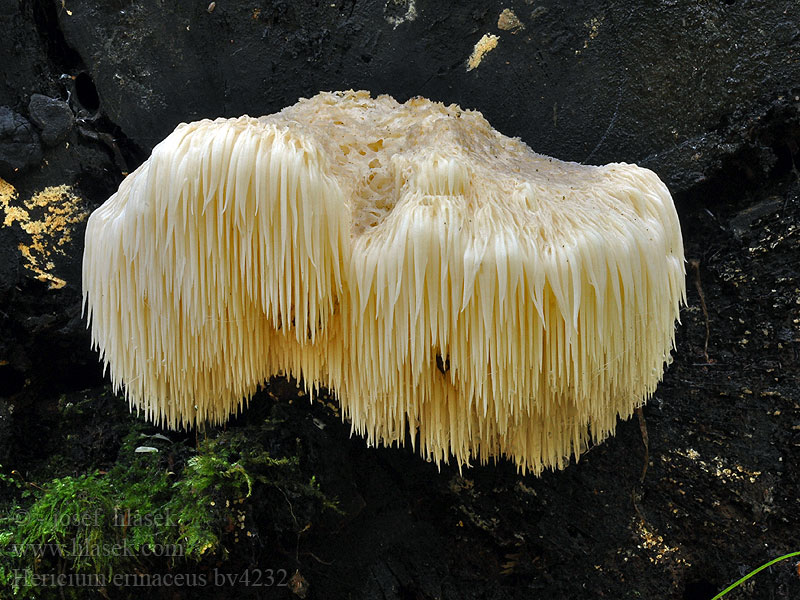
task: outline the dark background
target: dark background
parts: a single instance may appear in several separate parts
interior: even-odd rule
[[[322,90],[365,89],[404,100],[417,95],[481,111],[495,128],[557,158],[589,163],[628,161],[653,169],[673,191],[684,229],[689,297],[678,332],[676,359],[644,413],[649,435],[649,469],[640,484],[645,453],[638,421],[622,422],[616,436],[562,472],[520,478],[509,463],[438,472],[407,449],[369,449],[332,415],[312,408],[329,428],[296,426],[320,451],[318,478],[348,506],[346,518],[313,534],[288,568],[301,570],[314,598],[664,598],[708,600],[723,587],[774,557],[800,549],[800,359],[800,179],[796,166],[800,141],[800,5],[795,1],[738,0],[437,2],[430,0],[263,2],[146,1],[0,0],[0,176],[17,190],[0,219],[0,463],[24,470],[27,461],[47,459],[47,424],[61,395],[101,388],[104,380],[80,315],[81,223],[70,227],[74,234],[53,252],[48,273],[66,283],[58,289],[39,279],[21,250],[31,235],[8,211],[48,186],[69,185],[87,212],[97,207],[178,123],[206,117],[268,114]],[[729,598],[799,598],[800,578],[791,559],[759,574]],[[483,34],[498,35],[498,45],[470,72],[466,61]],[[497,20],[504,8],[512,9],[523,27],[501,30]]]

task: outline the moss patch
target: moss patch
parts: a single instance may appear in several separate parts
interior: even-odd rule
[[[174,441],[133,419],[118,451],[116,461],[107,468],[97,467],[77,477],[63,472],[47,480],[29,481],[18,470],[0,469],[0,486],[5,500],[0,515],[0,586],[10,598],[85,598],[88,589],[102,596],[115,589],[115,594],[141,591],[142,587],[158,587],[180,575],[183,585],[209,586],[223,560],[227,572],[241,574],[282,554],[296,553],[300,537],[325,510],[337,511],[335,504],[323,493],[313,473],[309,473],[301,457],[303,450],[299,440],[282,440],[280,417],[274,416],[231,431],[212,431],[199,438]],[[291,574],[282,569],[277,582],[289,587]],[[76,462],[63,458],[55,463],[68,471]]]

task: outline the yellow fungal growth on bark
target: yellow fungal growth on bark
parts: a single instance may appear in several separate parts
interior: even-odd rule
[[[627,164],[588,166],[548,158],[492,129],[480,113],[416,98],[401,105],[390,97],[353,92],[321,93],[267,117],[207,120],[179,126],[88,220],[83,270],[84,296],[94,340],[117,388],[151,420],[172,427],[224,422],[273,374],[301,377],[311,394],[323,385],[334,391],[354,430],[373,444],[412,441],[429,460],[467,464],[506,455],[524,472],[563,467],[591,441],[601,441],[653,393],[670,358],[679,307],[685,296],[683,249],[678,219],[668,190],[652,171]]]
[[[87,215],[83,199],[75,194],[69,185],[50,186],[35,194],[19,205],[17,190],[10,184],[0,178],[0,208],[2,215],[0,226],[9,227],[16,223],[26,235],[26,239],[18,244],[18,248],[24,259],[24,266],[34,274],[35,279],[47,283],[50,289],[59,289],[65,286],[67,282],[53,274],[56,256],[65,254],[64,248],[73,241],[73,228],[86,219]]]
[[[467,71],[471,71],[479,66],[486,54],[497,47],[499,40],[499,36],[492,34],[484,34],[475,45],[471,54],[467,62]]]

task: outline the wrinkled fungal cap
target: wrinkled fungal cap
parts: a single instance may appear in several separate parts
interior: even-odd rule
[[[624,418],[651,396],[670,357],[679,306],[685,296],[683,249],[678,219],[668,190],[652,171],[627,164],[588,166],[555,160],[493,130],[480,113],[415,98],[401,105],[390,97],[354,92],[322,93],[268,117],[207,120],[179,126],[91,217],[87,226],[83,282],[94,342],[118,389],[152,421],[172,427],[224,422],[273,374],[301,377],[312,394],[322,385],[334,390],[354,429],[371,443],[403,442],[407,435],[435,463],[507,456],[524,472],[563,467],[572,455],[613,433],[618,415]]]

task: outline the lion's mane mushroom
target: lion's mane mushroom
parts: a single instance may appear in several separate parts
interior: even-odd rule
[[[453,456],[459,465],[503,455],[512,458],[523,472],[562,467],[591,440],[598,441],[613,433],[618,415],[624,418],[651,396],[670,358],[679,306],[685,297],[683,249],[678,219],[668,190],[652,171],[626,164],[588,166],[555,160],[493,130],[480,113],[415,98],[402,105],[387,95],[372,99],[367,92],[322,93],[268,117],[207,120],[179,126],[91,217],[87,227],[83,282],[94,342],[117,387],[149,418],[170,427],[224,421],[274,373],[300,377],[312,393],[323,385],[335,391],[354,429],[373,443],[403,442],[408,430],[422,454],[438,463]]]

